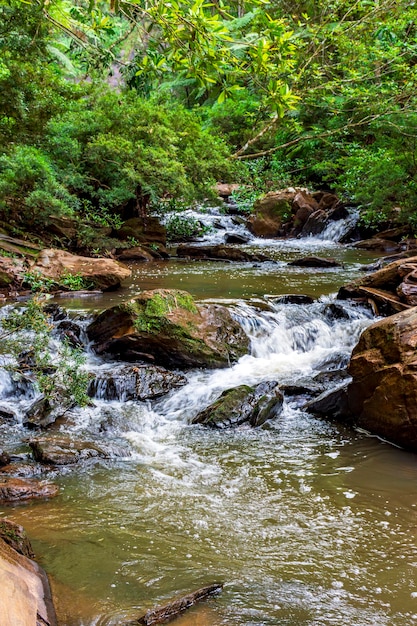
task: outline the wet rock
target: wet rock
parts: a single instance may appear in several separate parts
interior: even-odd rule
[[[316,398],[306,403],[303,407],[303,409],[312,413],[330,418],[336,420],[346,422],[352,422],[351,412],[350,414],[347,391],[347,383],[344,383],[336,389],[332,389],[324,392]]]
[[[377,322],[364,331],[352,354],[349,369],[352,380],[348,388],[349,409],[357,425],[381,437],[410,450],[417,451],[417,308],[412,308]]]
[[[310,214],[304,224],[300,232],[300,237],[314,236],[320,234],[325,228],[328,220],[328,216],[325,210],[321,209],[317,209],[317,210],[311,213]]]
[[[215,305],[196,305],[189,293],[183,291],[162,289],[144,292],[130,302],[115,306],[101,313],[87,328],[87,333],[98,354],[109,354],[118,359],[133,361],[147,361],[173,368],[206,367],[225,367],[248,352],[249,341],[239,324],[235,321],[226,307]]]
[[[61,340],[66,340],[74,348],[82,347],[83,343],[81,339],[81,330],[80,326],[73,322],[69,320],[63,320],[58,324],[56,328]]]
[[[1,449],[0,452],[0,467],[5,466],[6,466],[10,463],[11,459],[9,454],[5,451]]]
[[[39,255],[36,261],[31,268],[31,272],[38,272],[43,276],[51,279],[59,283],[61,277],[68,274],[80,276],[87,281],[92,288],[97,289],[108,290],[115,289],[120,286],[121,282],[131,275],[131,270],[120,263],[111,259],[105,258],[94,258],[77,256],[63,250],[45,249]]]
[[[122,227],[116,232],[116,237],[122,240],[127,240],[132,239],[136,241],[140,244],[147,243],[159,243],[165,246],[166,244],[166,228],[161,224],[157,218],[152,217],[148,217],[145,219],[137,217],[129,219],[123,223]]]
[[[349,314],[343,306],[337,303],[331,303],[326,305],[324,309],[324,314],[326,318],[330,321],[340,320],[342,319],[347,320],[350,318]]]
[[[8,422],[18,422],[18,415],[16,411],[12,408],[5,404],[0,404],[0,420]]]
[[[341,267],[340,263],[338,263],[335,259],[331,258],[324,258],[313,256],[298,259],[288,262],[288,266],[303,267],[322,268],[326,268]]]
[[[173,389],[185,385],[187,381],[186,377],[180,374],[169,371],[161,367],[149,365],[140,365],[142,366],[131,367],[127,366],[107,372],[103,372],[97,375],[90,383],[88,393],[91,397],[95,397],[106,400],[117,400],[122,402],[132,400],[147,400],[154,399],[166,394]]]
[[[251,237],[237,233],[226,233],[225,236],[225,243],[228,244],[247,244]]]
[[[45,572],[36,562],[17,551],[0,538],[0,576],[2,583],[1,621],[2,626],[57,626],[56,614],[53,606],[50,586]]]
[[[6,503],[11,502],[23,501],[42,498],[50,498],[56,496],[59,490],[57,485],[35,479],[10,477],[6,476],[0,476],[0,502]]]
[[[215,402],[192,419],[192,424],[199,424],[218,429],[233,428],[245,424],[255,427],[263,425],[268,421],[277,417],[282,410],[283,402],[283,396],[275,381],[268,381],[260,384],[255,387],[244,385],[224,391]]]
[[[23,527],[18,524],[6,519],[2,519],[0,522],[0,538],[4,541],[17,552],[28,558],[33,559],[35,555],[27,535]]]
[[[311,297],[306,295],[298,294],[286,294],[277,298],[274,298],[273,302],[276,304],[294,304],[305,305],[312,304],[315,300]]]
[[[64,415],[68,407],[60,406],[52,406],[50,402],[46,397],[42,395],[35,399],[26,410],[23,417],[23,425],[29,428],[44,428],[56,422],[63,415]]]
[[[71,465],[90,459],[108,459],[116,457],[125,457],[130,455],[129,451],[118,446],[105,445],[96,443],[91,441],[84,441],[72,439],[64,436],[58,437],[45,437],[32,439],[28,442],[36,461],[42,463],[56,466]]]
[[[177,249],[177,256],[181,258],[189,257],[193,259],[210,260],[225,260],[237,262],[258,262],[269,261],[270,259],[264,255],[260,254],[253,254],[236,248],[232,248],[224,245],[206,246],[200,246],[180,245]]]

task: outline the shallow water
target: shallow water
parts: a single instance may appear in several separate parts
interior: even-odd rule
[[[310,243],[310,248],[293,244],[274,245],[277,264],[250,268],[202,263],[165,263],[140,266],[128,293],[159,286],[188,288],[199,299],[226,299],[251,338],[251,353],[227,370],[190,372],[188,385],[153,403],[96,401],[94,408],[74,412],[71,426],[64,427],[76,436],[102,438],[129,446],[131,456],[109,462],[96,462],[52,476],[61,487],[61,494],[51,501],[1,508],[1,513],[26,527],[37,556],[51,578],[61,626],[113,626],[138,615],[174,596],[217,581],[225,582],[223,594],[197,607],[175,623],[181,626],[348,625],[408,626],[417,622],[417,458],[373,437],[315,418],[301,410],[296,402],[287,401],[282,414],[268,429],[219,432],[188,425],[189,419],[229,387],[273,379],[287,385],[321,370],[335,358],[347,359],[363,328],[372,322],[369,311],[347,304],[347,319],[335,320],[328,315],[329,294],[360,271],[358,265],[365,257],[330,244]],[[345,259],[345,268],[320,272],[286,267],[284,258],[327,253]],[[283,293],[326,294],[316,303],[304,306],[275,304],[272,296]],[[10,443],[17,433],[4,432]]]

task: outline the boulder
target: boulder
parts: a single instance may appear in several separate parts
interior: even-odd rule
[[[320,234],[326,227],[328,217],[326,212],[322,209],[318,209],[311,213],[310,213],[301,230],[300,235],[303,237],[308,236],[312,236]]]
[[[50,586],[45,571],[33,560],[15,550],[2,539],[0,539],[0,577],[2,582],[1,601],[1,626],[57,626],[56,614],[53,606]]]
[[[36,461],[44,464],[56,466],[72,465],[90,459],[108,459],[116,457],[125,457],[131,454],[126,449],[111,445],[104,445],[89,441],[75,440],[65,436],[57,437],[40,437],[32,439],[28,442]]]
[[[131,275],[131,271],[127,267],[120,263],[111,259],[103,258],[93,258],[74,255],[62,250],[50,249],[45,249],[39,255],[36,261],[31,267],[31,272],[38,272],[43,276],[51,279],[59,284],[61,278],[68,274],[80,276],[94,289],[110,290],[118,288],[123,280],[127,279]]]
[[[235,248],[229,247],[224,245],[204,246],[179,245],[177,249],[177,256],[181,258],[188,258],[206,260],[224,260],[238,262],[260,262],[269,261],[270,259],[264,255],[260,254],[254,254]]]
[[[56,496],[59,490],[57,486],[51,483],[44,481],[40,481],[36,479],[8,477],[3,475],[0,479],[0,502],[5,503],[23,501],[42,498],[50,498]]]
[[[244,235],[237,233],[231,232],[229,232],[225,234],[225,243],[228,244],[246,244],[250,240],[250,236]]]
[[[198,424],[217,429],[233,428],[244,424],[248,424],[253,427],[260,426],[279,415],[282,410],[283,402],[283,396],[275,380],[261,383],[255,387],[243,385],[224,391],[218,399],[206,409],[196,415],[192,420],[192,424]]]
[[[103,372],[96,375],[89,385],[88,393],[91,397],[95,397],[106,400],[117,400],[122,402],[132,400],[138,400],[142,401],[154,399],[166,394],[173,389],[185,385],[187,381],[186,377],[180,374],[165,369],[161,367],[150,365],[140,365],[134,367],[124,366],[120,368],[114,368],[110,371]]]
[[[0,522],[0,538],[18,553],[31,559],[34,558],[34,553],[27,535],[23,527],[18,524],[6,519],[2,519]]]
[[[289,266],[303,267],[322,268],[332,268],[341,266],[339,262],[332,258],[322,258],[313,256],[298,259],[288,262]]]
[[[359,342],[353,351],[348,371],[352,377],[347,393],[349,410],[359,426],[381,437],[410,450],[417,451],[417,308],[412,308],[379,321],[366,329],[362,334]]]
[[[314,399],[306,403],[303,407],[303,409],[317,415],[325,416],[337,420],[345,422],[352,422],[353,420],[349,410],[347,390],[348,383],[346,381],[335,389],[327,390]]]
[[[153,217],[148,217],[145,219],[137,217],[129,219],[123,223],[122,227],[116,232],[116,237],[121,240],[134,240],[140,244],[145,243],[159,243],[165,246],[166,244],[166,228],[161,224],[157,218]]]
[[[247,223],[248,229],[255,235],[259,237],[275,237],[318,234],[322,231],[329,220],[341,219],[346,217],[347,211],[335,195],[325,192],[318,192],[310,193],[306,189],[296,188],[289,188],[282,190],[270,192],[255,202],[253,212]]]
[[[226,367],[248,352],[249,340],[238,323],[234,319],[227,308],[219,305],[196,305],[191,295],[185,291],[160,289],[144,292],[134,299],[111,308],[101,313],[87,328],[87,334],[98,354],[108,354],[118,359],[133,361],[147,361],[173,368],[206,367],[214,368]]]

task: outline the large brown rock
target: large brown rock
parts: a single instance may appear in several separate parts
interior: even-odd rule
[[[396,444],[417,452],[417,308],[412,308],[377,322],[364,331],[358,344],[354,349],[349,367],[352,381],[348,388],[348,405],[355,422],[360,426]]]
[[[1,590],[1,614],[0,621],[2,626],[57,626],[56,614],[53,606],[50,587],[45,571],[34,561],[19,553],[15,550],[2,539],[0,539],[0,568]]]
[[[35,460],[43,464],[55,466],[59,466],[72,465],[90,459],[108,459],[116,457],[121,457],[130,456],[130,452],[127,449],[116,446],[110,443],[104,444],[88,441],[75,440],[65,436],[46,436],[35,438],[29,441],[29,445],[32,450]]]
[[[16,478],[5,476],[0,478],[0,502],[5,503],[30,500],[34,499],[55,497],[58,494],[59,488],[55,485],[46,481],[42,481],[35,479]]]
[[[255,235],[259,237],[295,236],[301,233],[304,235],[317,234],[323,230],[328,220],[334,220],[346,216],[339,199],[332,194],[321,192],[311,194],[305,189],[289,188],[270,192],[255,202],[253,212],[247,223],[248,229]]]
[[[99,315],[86,330],[98,354],[107,353],[119,359],[133,361],[147,361],[168,367],[225,367],[248,352],[249,341],[239,324],[235,321],[227,308],[219,305],[196,305],[189,293],[183,291],[162,289],[144,292],[135,299],[108,309]]]
[[[45,249],[39,255],[36,261],[31,268],[31,272],[38,272],[42,275],[59,283],[62,277],[69,274],[72,275],[81,276],[92,288],[106,290],[110,290],[119,287],[122,281],[126,279],[131,275],[131,271],[127,267],[120,263],[111,259],[103,258],[93,258],[74,255],[62,250],[52,249]]]
[[[248,219],[247,224],[248,229],[256,236],[266,238],[277,237],[283,224],[288,221],[292,213],[292,203],[295,193],[284,190],[280,191],[270,192],[255,202],[253,213]]]

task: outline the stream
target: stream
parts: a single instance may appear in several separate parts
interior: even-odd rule
[[[232,431],[217,431],[189,425],[190,419],[228,388],[272,379],[289,386],[346,362],[363,329],[374,321],[369,310],[353,303],[343,303],[343,316],[332,315],[335,292],[343,284],[360,275],[362,266],[373,260],[369,253],[338,245],[328,232],[327,237],[284,241],[249,241],[245,249],[262,249],[273,261],[253,264],[172,261],[135,265],[132,279],[121,291],[94,298],[60,300],[83,325],[85,316],[145,289],[165,287],[187,289],[196,299],[227,304],[251,339],[251,352],[225,370],[187,372],[188,384],[152,402],[94,400],[94,407],[73,410],[62,431],[80,438],[96,437],[129,448],[130,456],[50,472],[47,477],[60,485],[60,494],[52,500],[0,507],[0,514],[25,526],[38,560],[50,577],[60,626],[116,626],[175,596],[217,581],[224,582],[223,594],[194,608],[174,623],[179,626],[331,626],[408,626],[417,623],[417,466],[415,456],[361,432],[313,416],[304,411],[298,397],[286,397],[282,414],[265,429],[240,428]],[[322,270],[287,266],[287,261],[310,254],[335,257],[344,266]],[[21,426],[1,426],[3,446],[12,448],[21,437]],[[317,299],[311,304],[284,304],[279,297],[284,294],[306,294]],[[89,351],[88,367],[93,370],[110,368]],[[0,377],[0,400],[19,403],[7,395],[7,379]]]

